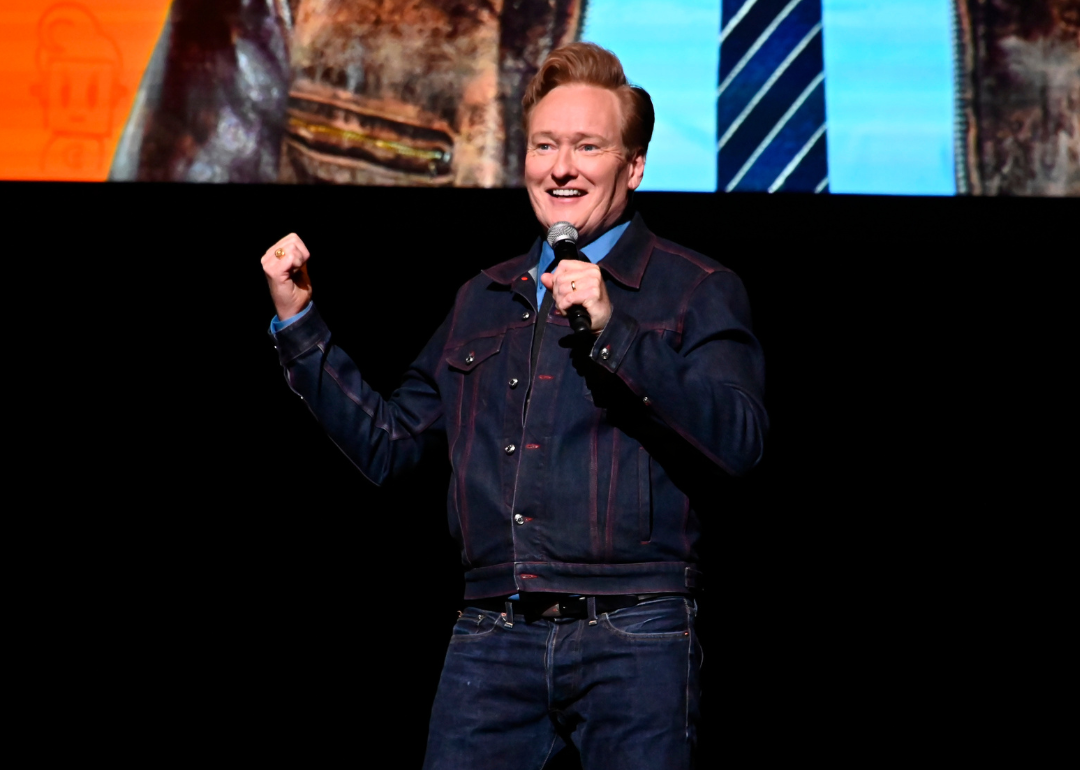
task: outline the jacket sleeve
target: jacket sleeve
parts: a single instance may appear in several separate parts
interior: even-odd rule
[[[741,280],[733,273],[722,270],[704,274],[688,294],[677,317],[679,330],[642,329],[637,320],[615,307],[611,318],[592,349],[591,357],[599,365],[618,376],[657,419],[678,434],[718,466],[734,476],[751,470],[761,457],[768,420],[763,404],[764,362],[761,347],[751,330],[749,303]]]
[[[389,399],[384,398],[363,380],[356,364],[334,343],[330,331],[314,306],[304,317],[273,335],[288,384],[302,399],[331,439],[368,479],[378,485],[407,471],[417,464],[426,450],[444,439],[443,409],[434,374],[448,332],[449,322],[443,324],[407,372],[402,383]]]

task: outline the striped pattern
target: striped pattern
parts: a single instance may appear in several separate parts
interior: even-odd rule
[[[828,192],[827,148],[821,10],[821,0],[722,0],[718,102],[718,189],[726,191],[785,191]]]

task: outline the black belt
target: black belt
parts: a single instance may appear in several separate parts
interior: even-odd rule
[[[528,619],[541,617],[546,618],[565,618],[584,619],[588,617],[588,599],[593,598],[595,602],[595,613],[601,614],[636,605],[643,601],[666,596],[683,596],[679,594],[607,595],[590,596],[570,596],[563,594],[536,594],[526,595],[516,600],[501,597],[466,600],[465,606],[501,613],[506,611],[506,605],[511,603],[515,614],[521,614]]]

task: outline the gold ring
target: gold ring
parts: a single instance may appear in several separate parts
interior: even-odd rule
[[[576,291],[576,285],[575,281],[571,281],[571,287],[572,291]]]
[[[277,258],[281,258],[285,256],[285,250],[282,248],[278,248],[274,253]]]

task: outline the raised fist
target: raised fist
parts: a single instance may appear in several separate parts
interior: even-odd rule
[[[306,266],[310,253],[300,237],[294,233],[290,233],[268,249],[260,260],[269,285],[271,295],[279,320],[284,321],[302,311],[312,299],[312,289]]]

